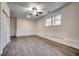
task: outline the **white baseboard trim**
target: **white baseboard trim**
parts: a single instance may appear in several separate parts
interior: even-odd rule
[[[16,35],[16,37],[28,36],[36,35],[34,34],[29,34],[27,35]]]
[[[79,41],[69,40],[65,38],[63,39],[56,38],[54,37],[48,36],[41,34],[37,34],[37,36],[39,36],[53,41],[66,45],[74,48],[79,49]]]

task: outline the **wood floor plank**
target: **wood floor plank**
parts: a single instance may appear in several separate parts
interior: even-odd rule
[[[70,56],[79,55],[79,54],[77,54],[74,52],[70,50],[67,50],[64,46],[60,44],[60,46],[58,43],[51,41],[48,40],[37,36],[29,36],[25,37],[16,37],[18,38],[15,37],[11,39],[11,44],[8,50],[8,52],[6,52],[6,56],[68,56],[66,55]],[[63,47],[63,48],[62,49],[62,47]],[[79,52],[79,51],[78,50],[78,52]]]

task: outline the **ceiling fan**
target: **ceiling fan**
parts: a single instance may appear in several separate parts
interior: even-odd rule
[[[29,12],[30,17],[31,15],[40,16],[38,15],[45,13],[42,11],[39,12],[37,8],[35,7],[34,7],[30,10],[26,10],[26,12]],[[49,12],[50,11],[46,12],[49,13]]]

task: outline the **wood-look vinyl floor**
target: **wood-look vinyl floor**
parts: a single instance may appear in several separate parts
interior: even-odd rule
[[[8,52],[6,52],[6,56],[66,56],[67,55],[69,56],[72,55],[70,56],[74,55],[72,56],[76,55],[72,50],[68,50],[68,49],[64,47],[59,45],[59,43],[57,46],[57,43],[52,41],[52,42],[46,39],[36,36],[28,36],[24,37],[19,37],[15,38],[17,37],[11,39],[11,44],[8,50]]]

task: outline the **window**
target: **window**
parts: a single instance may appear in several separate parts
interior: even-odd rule
[[[61,15],[56,15],[58,16],[54,16],[51,18],[46,19],[45,26],[50,26],[61,25]]]
[[[52,25],[61,25],[61,15],[56,15],[58,16],[54,16],[52,19]]]
[[[46,25],[44,26],[51,26],[52,25],[51,22],[51,18],[47,18],[49,19],[46,19]]]

